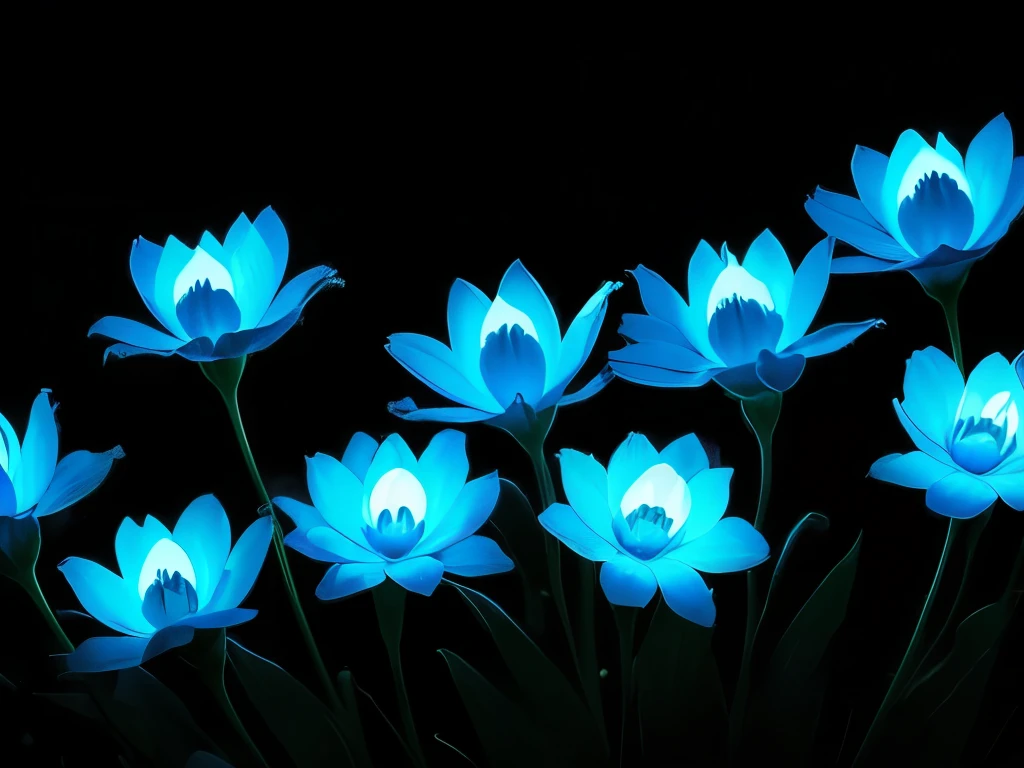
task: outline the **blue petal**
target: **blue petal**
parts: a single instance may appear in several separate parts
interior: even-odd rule
[[[615,376],[631,383],[647,386],[670,388],[690,388],[699,387],[707,383],[712,377],[715,369],[696,372],[684,372],[617,360],[616,357],[626,350],[620,350],[609,354],[610,361],[609,366]]]
[[[176,317],[172,292],[173,278],[165,291],[157,291],[157,272],[163,256],[163,247],[150,242],[140,236],[133,243],[130,259],[130,270],[137,289],[146,306],[158,321],[172,334],[182,339],[188,339]],[[179,270],[187,263],[187,259],[180,264]]]
[[[502,410],[490,392],[477,389],[457,366],[458,362],[450,349],[436,340],[417,334],[392,334],[386,347],[388,353],[407,370],[432,389],[446,398],[462,405],[498,413]]]
[[[124,457],[124,453],[119,445],[109,451],[102,453],[94,453],[82,450],[73,452],[64,457],[56,466],[53,477],[32,513],[37,517],[46,516],[60,511],[70,506],[94,491],[106,478],[113,466],[113,462]]]
[[[191,642],[194,636],[194,628],[190,626],[170,626],[160,630],[152,636],[143,653],[140,663],[144,663],[155,657],[172,649],[186,645]]]
[[[510,330],[506,325],[488,336],[480,357],[480,368],[484,381],[495,400],[503,410],[508,408],[520,394],[528,404],[537,404],[545,392],[546,370],[545,353],[540,344],[533,336],[526,334],[519,325],[514,325]],[[466,402],[469,406],[475,403]]]
[[[174,236],[169,236],[160,254],[154,277],[154,302],[159,312],[157,316],[173,334],[183,339],[189,338],[188,334],[183,330],[176,314],[176,298],[174,294],[174,287],[178,277],[193,257],[195,250],[187,246]],[[169,326],[167,320],[172,322]]]
[[[426,596],[431,595],[440,582],[444,572],[444,567],[440,561],[432,557],[415,557],[397,562],[390,562],[385,565],[385,574],[407,590]]]
[[[719,366],[699,353],[687,347],[657,341],[636,343],[609,353],[609,360],[618,375],[617,363],[624,363],[682,373],[700,373]]]
[[[654,316],[626,313],[621,317],[621,324],[618,330],[619,335],[631,343],[646,342],[660,342],[692,349],[693,347],[679,328]]]
[[[480,371],[480,336],[484,321],[492,303],[486,295],[470,283],[461,279],[456,279],[449,292],[447,312],[448,327],[455,368],[462,373],[473,387],[479,390],[486,389]]]
[[[611,525],[612,513],[608,496],[608,477],[605,468],[591,455],[587,455],[572,449],[563,449],[558,455],[563,490],[571,507],[590,529],[607,541],[614,541],[614,536]]]
[[[980,248],[993,243],[1005,235],[1009,226],[1021,213],[1024,206],[1024,157],[1018,157],[1014,159],[1009,180],[1003,201],[988,227],[974,244],[974,248]]]
[[[1006,391],[1011,392],[1011,400],[1019,404],[1024,402],[1024,391],[1014,369],[1004,356],[999,353],[993,353],[982,360],[970,373],[966,383],[967,397],[963,405],[963,415],[969,412],[972,405],[980,412],[981,407],[995,394]]]
[[[257,231],[270,252],[273,261],[272,278],[273,288],[271,295],[275,292],[282,282],[287,266],[289,250],[289,242],[285,228],[276,212],[269,205],[258,215],[252,224],[253,228]],[[227,246],[227,238],[225,238],[225,246]]]
[[[964,248],[969,241],[975,222],[975,213],[969,197],[952,178],[934,171],[919,181],[912,197],[905,198],[899,206],[898,220],[901,233],[914,252],[920,256],[926,256],[944,244],[956,250]]]
[[[231,549],[231,534],[229,521],[222,505],[213,495],[204,495],[194,500],[184,511],[175,525],[172,538],[186,553],[194,568],[196,577],[195,589],[200,607],[208,604],[220,580]]]
[[[782,392],[786,391],[796,384],[803,372],[805,365],[805,359],[802,355],[796,354],[777,355],[770,350],[764,349],[759,353],[755,366],[755,372],[759,380],[768,388],[777,392]]]
[[[785,349],[805,334],[816,314],[823,299],[828,283],[834,245],[834,238],[825,238],[814,246],[803,259],[794,277],[792,297],[785,315],[784,329],[778,343],[778,349]]]
[[[617,548],[587,525],[573,508],[563,504],[555,503],[538,516],[538,522],[551,534],[583,558],[593,561],[605,561],[615,558],[619,553]]]
[[[239,330],[241,323],[241,314],[240,309],[231,293],[223,289],[214,289],[208,279],[201,284],[197,281],[176,304],[176,311],[178,319],[189,338],[194,339],[204,337],[209,338],[215,343],[225,334]]]
[[[325,575],[317,587],[315,594],[321,600],[334,600],[343,598],[376,586],[385,580],[384,568],[382,563],[365,564],[361,563],[333,565]]]
[[[363,481],[364,492],[368,497],[382,476],[393,469],[402,468],[417,476],[418,461],[401,436],[395,432],[386,437],[379,447],[373,458]]]
[[[676,537],[682,545],[693,541],[707,534],[723,517],[729,502],[731,480],[734,472],[733,468],[720,467],[701,471],[687,481],[691,496],[691,506],[690,511],[681,531]]]
[[[58,446],[58,436],[53,407],[50,402],[49,390],[45,390],[35,397],[30,414],[29,423],[21,450],[21,458],[19,468],[13,479],[18,501],[18,513],[24,512],[36,505],[42,497],[54,475],[57,460]]]
[[[709,459],[703,446],[695,434],[691,433],[677,439],[671,443],[659,453],[659,460],[670,465],[685,481],[689,481],[700,472],[709,468]]]
[[[142,602],[134,582],[130,583],[94,562],[76,557],[70,557],[59,563],[58,568],[65,577],[85,611],[102,623],[115,630],[132,635],[150,635],[154,629],[144,618],[141,610]]]
[[[0,470],[0,517],[14,517],[17,513],[17,498],[15,489],[9,477],[5,471]]]
[[[474,534],[489,518],[497,501],[500,491],[500,482],[496,471],[468,482],[457,495],[448,512],[411,552],[415,555],[431,554],[446,548]]]
[[[1022,387],[1024,387],[1024,352],[1022,352],[1016,359],[1014,363],[1014,370],[1015,370]]]
[[[561,342],[557,366],[552,373],[549,367],[546,388],[560,396],[589,357],[600,331],[607,310],[609,294],[621,288],[622,282],[605,282],[601,287],[586,303],[571,323]]]
[[[882,184],[879,221],[894,238],[908,250],[911,250],[900,230],[898,218],[898,211],[903,199],[898,199],[899,191],[906,173],[919,155],[933,155],[939,157],[937,152],[914,130],[908,129],[901,134],[891,155]]]
[[[341,459],[341,463],[349,469],[359,482],[363,482],[373,457],[379,446],[378,442],[367,434],[362,432],[356,432],[350,440]]]
[[[876,327],[881,327],[885,324],[880,320],[869,320],[857,323],[837,323],[823,328],[798,340],[782,351],[789,354],[799,354],[807,358],[828,354],[850,344],[867,331]]]
[[[471,577],[488,575],[510,571],[514,566],[512,560],[503,553],[497,543],[486,537],[474,535],[445,549],[436,555],[444,567],[444,571],[457,575]]]
[[[307,457],[307,484],[313,504],[328,524],[353,541],[363,546],[367,545],[362,529],[365,524],[363,513],[364,494],[368,495],[373,486],[364,487],[352,472],[342,463],[327,454],[318,453],[312,457]],[[380,471],[374,482],[384,473]]]
[[[926,504],[929,509],[943,516],[960,519],[974,518],[996,501],[998,495],[989,485],[977,478],[961,472],[954,472],[931,486],[926,493]]]
[[[876,460],[869,470],[868,477],[908,488],[926,489],[956,470],[921,451],[915,451],[907,454],[891,454]]]
[[[714,372],[714,381],[724,389],[739,397],[753,397],[765,392],[766,388],[757,375],[756,360],[747,364]]]
[[[786,317],[786,309],[789,305],[793,288],[794,274],[791,262],[785,250],[773,233],[766,229],[750,244],[741,265],[754,277],[765,284],[775,304],[776,311]]]
[[[266,208],[257,218],[256,222],[246,228],[244,238],[236,246],[234,240],[221,249],[226,266],[236,287],[238,304],[241,311],[241,324],[243,328],[253,328],[258,324],[268,309],[281,282],[287,262],[288,240],[282,223],[272,209]],[[283,247],[283,258],[276,259],[266,238],[273,242],[280,256]],[[208,247],[207,252],[214,253]]]
[[[706,311],[711,289],[726,265],[719,255],[706,241],[701,240],[689,261],[687,282],[688,288],[688,306],[686,314],[702,321],[706,329]],[[690,322],[688,318],[682,328],[690,340],[701,352],[705,352],[704,348],[698,344],[699,340],[690,333]]]
[[[746,570],[764,562],[769,557],[769,547],[763,536],[747,521],[737,517],[729,517],[721,520],[703,535],[675,549],[669,556],[699,571],[710,573],[726,573]]]
[[[556,364],[562,337],[558,321],[550,301],[537,281],[517,259],[508,269],[502,279],[496,295],[529,317],[538,333],[538,340],[548,365]]]
[[[187,342],[152,328],[136,321],[114,316],[108,316],[102,318],[91,326],[87,333],[88,338],[97,335],[114,339],[134,346],[155,351],[174,352]]]
[[[867,254],[889,262],[912,258],[911,254],[875,221],[860,201],[847,196],[830,192],[819,187],[804,203],[805,210],[815,224],[832,237],[848,244]]]
[[[614,378],[614,373],[610,366],[605,366],[602,370],[581,388],[573,393],[564,395],[557,401],[557,405],[562,406],[571,405],[583,402],[601,392]],[[546,397],[541,404],[546,406]]]
[[[115,553],[121,575],[130,583],[136,583],[140,576],[142,567],[148,555],[157,542],[163,539],[172,539],[172,534],[160,521],[151,516],[147,516],[141,527],[128,517],[124,519],[118,529],[115,539]]]
[[[1010,178],[1013,161],[1013,142],[1011,126],[1004,114],[1000,114],[987,124],[973,139],[966,154],[965,170],[972,191],[975,216],[971,242],[976,242],[994,220],[1003,202]]]
[[[926,436],[940,446],[946,446],[949,434],[953,428],[959,403],[964,392],[964,380],[956,363],[936,347],[928,347],[923,350],[915,351],[907,361],[903,387],[904,397],[902,405],[907,415]]]
[[[646,471],[660,462],[658,452],[644,435],[637,433],[630,433],[627,437],[616,449],[609,460],[607,473],[608,481],[608,500],[611,511],[618,512],[620,503],[629,487]]]
[[[0,413],[0,451],[3,451],[4,459],[2,467],[10,477],[14,477],[20,465],[21,453],[20,442],[16,431],[6,418]]]
[[[284,537],[284,544],[307,557],[321,562],[336,563],[343,559],[333,552],[313,544],[308,537],[308,532],[319,529],[314,527],[306,530],[295,529]],[[372,558],[360,558],[360,560],[369,560]],[[321,524],[320,528],[327,528]],[[340,534],[336,534],[342,538]]]
[[[868,256],[847,256],[833,259],[831,266],[831,274],[865,274],[886,271],[893,265],[894,261]],[[912,255],[908,253],[907,263],[914,259]]]
[[[271,541],[273,530],[273,521],[269,515],[258,519],[249,526],[238,539],[227,560],[221,579],[226,581],[208,607],[209,610],[224,610],[238,607],[251,590],[263,564]]]
[[[210,612],[205,612],[189,616],[178,622],[175,626],[199,629],[215,629],[235,626],[252,620],[259,612],[254,609],[233,608],[229,609]]]
[[[283,286],[259,322],[259,328],[269,330],[276,329],[272,341],[277,339],[292,326],[294,325],[306,304],[311,299],[325,287],[344,285],[344,281],[337,277],[337,270],[326,266],[318,266],[302,272]]]
[[[884,216],[881,198],[883,184],[889,160],[887,156],[874,150],[861,146],[856,146],[851,162],[851,169],[855,185],[860,199],[869,215],[878,222],[882,222]]]
[[[679,329],[684,328],[684,317],[687,306],[677,291],[663,278],[658,274],[640,264],[636,269],[628,272],[638,283],[644,308],[650,316],[672,327]],[[641,317],[636,314],[630,317]]]
[[[74,652],[66,656],[65,661],[70,672],[75,673],[94,673],[131,668],[142,664],[142,659],[149,642],[149,637],[94,637],[86,640],[79,645]]]
[[[1006,504],[1016,511],[1024,511],[1024,471],[1017,469],[1016,471],[987,475],[984,479],[996,492]]]
[[[918,449],[941,462],[954,466],[944,442],[940,445],[926,435],[922,431],[908,415],[898,400],[894,399],[893,404],[899,421]]]
[[[388,402],[388,412],[402,419],[415,422],[466,423],[473,423],[488,420],[494,418],[496,414],[471,408],[455,407],[428,408],[424,409],[418,408],[410,397],[399,401]]]
[[[784,327],[784,317],[774,310],[769,310],[756,300],[739,298],[734,295],[715,311],[710,320],[708,327],[709,342],[717,355],[727,366],[734,367],[755,361],[759,352],[764,349],[776,349]]]
[[[286,514],[296,526],[296,531],[305,532],[314,527],[328,525],[323,517],[315,507],[287,497],[276,497],[271,501]]]
[[[658,585],[655,575],[647,565],[624,555],[618,555],[602,565],[600,571],[600,583],[606,597],[612,605],[640,608],[645,607],[655,595]]]
[[[466,433],[446,428],[434,436],[418,460],[417,478],[422,485],[427,499],[427,510],[423,535],[427,536],[435,530],[449,512],[455,500],[466,483],[469,471],[469,462],[466,452]]]
[[[377,562],[384,559],[373,551],[369,544],[362,545],[353,541],[332,528],[323,526],[312,528],[304,534],[306,540],[314,547],[333,556],[325,560],[329,562]]]
[[[711,593],[698,573],[688,566],[676,560],[661,557],[650,564],[659,584],[666,604],[678,615],[701,626],[709,627],[714,625],[716,610]]]

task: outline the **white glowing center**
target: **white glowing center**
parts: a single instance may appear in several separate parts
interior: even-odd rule
[[[480,339],[480,346],[483,348],[489,335],[501,329],[501,327],[507,325],[510,332],[514,325],[519,325],[525,334],[531,336],[539,342],[539,337],[534,325],[531,320],[525,313],[509,304],[500,297],[496,297],[485,317],[481,328]]]
[[[173,288],[173,299],[176,304],[194,286],[197,281],[202,285],[208,279],[213,290],[225,290],[234,297],[234,285],[230,273],[222,264],[201,248],[197,248],[194,254],[176,278]]]
[[[688,516],[692,503],[690,491],[684,479],[666,462],[649,467],[627,490],[620,503],[620,511],[625,518],[644,503],[650,507],[661,507],[672,522],[668,532],[670,537],[680,529]]]
[[[942,156],[934,149],[929,147],[921,149],[910,163],[904,173],[896,197],[896,208],[908,197],[913,198],[918,181],[936,171],[940,176],[946,174],[955,182],[960,190],[973,202],[972,190],[963,172],[954,163]]]
[[[736,294],[741,299],[756,301],[770,311],[775,309],[775,305],[769,290],[765,284],[752,275],[744,267],[734,264],[729,264],[718,276],[710,291],[707,308],[707,319],[709,323],[717,310]]]
[[[424,488],[415,475],[403,468],[395,468],[385,473],[374,486],[370,495],[369,504],[370,524],[375,528],[381,513],[386,509],[390,511],[394,520],[402,506],[407,507],[417,524],[424,520],[427,504],[427,498]]]
[[[994,394],[982,406],[980,396],[965,391],[962,397],[957,411],[956,422],[973,415],[980,419],[989,419],[994,426],[1005,430],[1004,446],[1008,446],[1017,433],[1019,425],[1019,413],[1017,404],[1011,399],[1011,394],[1008,390]]]
[[[140,597],[144,599],[147,591],[157,577],[157,573],[166,570],[169,576],[173,576],[174,572],[180,573],[181,577],[196,587],[196,575],[193,565],[184,550],[176,543],[170,539],[165,538],[158,541],[151,549],[144,562],[139,575],[138,589]]]

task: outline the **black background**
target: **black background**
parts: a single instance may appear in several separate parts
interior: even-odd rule
[[[5,361],[0,410],[23,433],[32,399],[45,386],[60,403],[61,453],[122,445],[127,455],[100,490],[70,510],[44,520],[39,579],[54,608],[79,608],[55,564],[75,554],[115,567],[113,539],[122,517],[154,514],[170,524],[195,496],[212,492],[226,505],[236,538],[258,506],[219,397],[194,364],[178,358],[103,359],[104,341],[85,337],[89,325],[108,313],[152,323],[128,274],[132,238],[162,242],[170,233],[193,245],[207,228],[221,239],[240,211],[252,217],[271,204],[285,222],[291,246],[287,279],[319,263],[334,265],[348,285],[314,298],[300,323],[272,347],[251,357],[240,391],[243,416],[270,494],[306,498],[303,457],[321,451],[339,456],[352,432],[401,433],[418,453],[441,425],[404,423],[386,411],[387,402],[411,395],[422,407],[441,402],[386,354],[386,335],[407,330],[446,340],[447,288],[460,276],[493,296],[505,268],[519,257],[549,294],[564,327],[603,280],[625,280],[611,300],[604,330],[576,386],[598,371],[607,352],[623,345],[615,333],[621,313],[642,311],[636,283],[623,272],[642,262],[684,290],[687,261],[701,238],[739,253],[767,226],[777,235],[796,264],[823,235],[801,208],[815,184],[853,194],[849,160],[857,143],[889,153],[902,129],[913,127],[931,140],[940,129],[962,152],[982,125],[1004,110],[1024,145],[1024,111],[1011,83],[919,50],[929,76],[893,78],[890,68],[845,58],[823,65],[760,56],[666,55],[645,47],[591,52],[409,50],[398,47],[324,64],[268,63],[201,75],[137,70],[130,60],[70,65],[40,78],[15,156],[18,174],[4,252]],[[872,460],[913,447],[892,412],[910,352],[931,345],[950,351],[941,311],[908,274],[833,277],[815,325],[882,317],[888,324],[836,353],[809,361],[804,376],[784,398],[766,535],[774,549],[804,512],[825,512],[833,526],[793,561],[807,577],[797,605],[864,530],[859,574],[816,759],[833,764],[848,727],[851,741],[862,734],[909,637],[945,536],[945,522],[924,509],[924,494],[865,479]],[[560,411],[547,443],[549,456],[564,446],[592,452],[604,463],[629,431],[645,432],[658,447],[690,431],[719,446],[723,465],[736,467],[729,513],[752,518],[758,491],[758,451],[734,404],[713,384],[697,390],[646,389],[616,381],[594,400]],[[431,599],[410,596],[403,654],[422,739],[437,766],[459,760],[429,738],[436,732],[484,764],[438,648],[449,647],[487,671],[492,647],[453,592],[442,586]],[[292,554],[292,567],[329,669],[348,667],[388,714],[395,714],[390,675],[368,594],[328,606],[312,596],[325,567]],[[1024,235],[1019,224],[971,273],[959,307],[967,368],[995,351],[1012,359],[1024,342],[1015,285]],[[111,764],[107,744],[68,716],[23,700],[0,720],[1,750],[18,764]],[[233,633],[249,648],[280,663],[317,690],[270,556],[248,604],[261,614]],[[27,599],[4,583],[1,671],[13,679],[45,682],[48,635]],[[1024,518],[999,503],[985,536],[972,606],[999,592],[1024,529]],[[512,439],[498,430],[466,425],[473,477],[497,469],[537,499],[530,463]],[[732,689],[742,637],[744,578],[712,576],[719,612],[718,651],[727,691]],[[608,607],[599,599],[599,650],[611,733],[617,733],[617,640]],[[222,727],[174,658],[160,658],[149,669],[178,689],[213,732]],[[989,741],[1020,698],[1019,660],[1010,659],[997,678],[999,707],[984,714]],[[505,574],[471,584],[518,612],[518,580]],[[363,709],[381,765],[398,756],[384,726]],[[95,630],[85,621],[65,626],[76,643]]]

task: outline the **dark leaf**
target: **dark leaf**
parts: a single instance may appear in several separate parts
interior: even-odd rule
[[[41,538],[38,520],[30,515],[22,518],[0,517],[0,574],[20,583],[32,577],[41,545]]]
[[[529,630],[538,636],[544,631],[544,606],[539,593],[546,588],[548,576],[544,534],[530,503],[520,489],[512,482],[502,479],[499,499],[489,520],[505,541],[510,555],[523,582],[525,623]]]
[[[337,676],[337,683],[342,703],[346,711],[346,717],[338,724],[344,739],[352,754],[354,764],[358,766],[368,766],[372,765],[365,739],[356,697],[356,686],[351,671],[344,670]]]

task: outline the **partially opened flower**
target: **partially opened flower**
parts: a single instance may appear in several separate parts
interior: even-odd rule
[[[156,519],[148,515],[141,527],[125,517],[116,535],[115,551],[121,576],[92,561],[76,557],[66,558],[59,566],[85,610],[95,619],[125,636],[89,638],[66,658],[71,672],[96,672],[134,667],[163,652],[190,643],[196,629],[224,628],[251,620],[258,611],[238,607],[251,590],[264,561],[271,540],[273,525],[270,516],[257,519],[240,537],[232,549],[229,520],[218,499],[208,494],[193,501],[180,516],[172,532]]]
[[[918,450],[905,454],[891,454],[875,461],[868,476],[887,482],[911,488],[926,489],[926,506],[939,514],[954,518],[971,518],[981,513],[999,498],[1016,511],[1024,511],[1024,443],[1019,439],[1020,411],[1024,403],[1024,385],[1010,363],[999,353],[985,357],[970,374],[966,384],[955,362],[934,346],[913,353],[907,364],[902,403],[894,399],[897,416]]]
[[[140,237],[134,242],[130,258],[131,273],[137,289],[148,309],[167,332],[128,319],[110,316],[102,318],[89,329],[88,336],[99,335],[119,341],[105,352],[123,357],[140,354],[178,355],[193,361],[204,362],[237,357],[266,348],[296,324],[306,303],[326,285],[343,285],[332,268],[321,266],[305,271],[280,288],[288,260],[288,238],[280,218],[269,206],[252,222],[242,213],[227,233],[223,244],[209,232],[204,232],[197,247],[190,248],[171,235],[162,248]]]
[[[1022,351],[1015,360],[1014,367],[1018,377],[1021,381],[1024,387],[1024,351]]]
[[[1014,158],[1011,125],[1002,113],[986,125],[971,142],[965,159],[941,132],[933,147],[913,129],[902,132],[890,157],[866,147],[856,146],[852,161],[852,172],[859,199],[818,188],[805,204],[806,211],[822,230],[860,250],[864,255],[836,259],[831,268],[834,273],[856,273],[909,270],[930,293],[963,277],[971,264],[986,254],[1005,234],[1024,206],[1024,157]]]
[[[688,304],[672,286],[659,275],[641,265],[631,272],[638,282],[647,315],[625,314],[619,332],[631,345],[609,354],[611,368],[617,376],[638,384],[661,387],[696,387],[712,380],[738,397],[754,397],[768,390],[783,392],[792,387],[803,373],[806,358],[827,354],[849,344],[870,328],[883,324],[878,320],[831,325],[807,334],[824,296],[828,281],[834,241],[826,238],[813,247],[794,273],[786,252],[769,230],[765,230],[750,246],[741,264],[724,243],[719,254],[704,240],[699,243],[688,265]]]
[[[513,564],[492,539],[474,534],[490,517],[501,489],[496,471],[466,483],[469,470],[464,433],[446,429],[436,434],[418,460],[398,434],[389,435],[380,445],[364,432],[353,435],[340,461],[322,453],[307,459],[307,483],[314,507],[283,496],[273,500],[298,526],[285,538],[286,545],[316,560],[334,563],[315,591],[321,600],[338,599],[378,585],[388,577],[406,589],[425,595],[432,594],[445,572],[463,576],[480,576],[512,570]]]
[[[693,433],[676,440],[659,453],[643,435],[633,433],[617,448],[606,469],[593,457],[568,448],[559,454],[563,485],[569,504],[553,504],[537,518],[545,528],[583,558],[603,563],[600,573],[601,588],[612,605],[645,607],[660,587],[666,604],[677,614],[704,627],[713,625],[717,611],[710,592],[698,572],[721,573],[746,570],[767,560],[770,551],[764,538],[746,521],[737,517],[723,518],[729,499],[729,486],[733,472],[732,468],[710,468],[708,456]]]
[[[34,400],[23,444],[19,440],[17,434],[7,419],[0,414],[0,517],[41,517],[58,512],[75,503],[96,489],[106,478],[116,460],[125,456],[119,445],[103,454],[81,450],[70,453],[58,462],[58,430],[54,414],[57,405],[50,402],[50,390],[43,390]]]
[[[573,394],[564,393],[590,355],[606,312],[608,295],[622,284],[605,282],[583,307],[563,336],[553,308],[541,286],[517,259],[506,271],[493,301],[469,282],[459,279],[452,285],[448,302],[448,324],[451,346],[423,335],[408,333],[390,335],[387,350],[400,364],[436,392],[458,405],[451,407],[420,409],[409,399],[388,405],[392,412],[407,420],[458,423],[488,421],[502,427],[507,420],[519,417],[513,404],[525,405],[538,414],[553,406],[580,402],[599,392],[611,378],[605,371]]]

